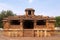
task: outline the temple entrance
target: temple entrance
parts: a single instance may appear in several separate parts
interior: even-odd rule
[[[33,20],[24,20],[23,24],[23,28],[26,29],[33,29],[34,28],[34,24]]]
[[[34,32],[33,33],[34,24],[33,20],[24,20],[23,23],[23,29],[24,27],[23,36],[26,37],[32,37]]]

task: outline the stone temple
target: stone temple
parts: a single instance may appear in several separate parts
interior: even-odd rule
[[[55,18],[53,17],[46,16],[38,15],[38,16],[34,14],[35,10],[31,8],[27,8],[26,10],[25,8],[25,15],[15,16],[10,16],[6,18],[5,18],[1,21],[3,21],[3,29],[4,29],[3,33],[5,36],[16,37],[37,37],[46,36],[50,36],[54,34],[54,30],[53,32],[55,25]]]

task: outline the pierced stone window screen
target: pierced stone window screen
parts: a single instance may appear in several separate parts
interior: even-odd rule
[[[39,25],[46,25],[46,21],[44,20],[37,20],[36,24]]]
[[[11,20],[10,23],[12,25],[20,25],[20,20]]]

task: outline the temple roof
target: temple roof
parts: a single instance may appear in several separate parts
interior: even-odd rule
[[[26,8],[25,11],[31,10],[34,11],[36,11],[32,8]]]

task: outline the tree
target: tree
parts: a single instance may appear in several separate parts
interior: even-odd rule
[[[17,14],[14,14],[11,10],[7,10],[6,13],[7,18],[9,16],[15,16]]]
[[[58,17],[55,17],[56,21],[55,25],[56,27],[60,27],[60,16],[56,16]]]
[[[10,16],[15,16],[17,14],[14,14],[11,10],[7,10],[7,11],[2,10],[0,13],[0,27],[3,27],[2,22],[3,18]]]
[[[5,17],[6,11],[3,10],[0,14],[0,26],[2,29],[2,19]]]

